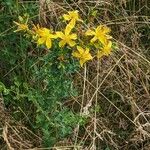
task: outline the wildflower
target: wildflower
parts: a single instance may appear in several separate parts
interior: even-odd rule
[[[70,21],[70,24],[73,28],[75,26],[76,22],[77,21],[81,21],[83,20],[79,19],[79,15],[77,10],[73,11],[69,11],[68,14],[64,14],[63,16],[64,20],[69,21]]]
[[[39,28],[37,31],[38,37],[39,37],[37,41],[37,43],[38,45],[45,44],[48,49],[51,48],[52,44],[51,39],[55,38],[55,34],[54,36],[51,32],[52,31],[46,28]]]
[[[102,49],[98,51],[97,56],[97,58],[101,58],[103,56],[107,56],[111,53],[112,47],[112,42],[110,41],[105,45],[104,45]]]
[[[83,67],[83,64],[89,60],[92,60],[93,58],[89,52],[89,49],[88,48],[84,49],[82,47],[78,46],[77,47],[77,51],[73,52],[72,55],[77,58],[78,58],[80,63],[81,67]]]
[[[74,20],[76,22],[77,21],[81,21],[81,19],[79,19],[79,15],[77,10],[73,11],[69,11],[68,14],[64,14],[63,17],[66,21],[69,21]]]
[[[28,31],[29,29],[27,24],[19,23],[14,21],[14,23],[18,26],[17,30],[13,31],[15,32],[24,31]]]
[[[91,43],[92,43],[98,40],[103,44],[105,45],[108,41],[109,38],[110,40],[111,36],[108,35],[110,31],[110,28],[107,27],[102,25],[100,25],[94,30],[96,31],[90,30],[88,30],[85,34],[88,36],[95,36],[91,39]]]
[[[62,39],[59,43],[59,47],[63,47],[67,44],[71,47],[75,46],[76,42],[75,44],[75,41],[72,41],[77,39],[77,35],[75,34],[70,34],[70,33],[72,29],[72,27],[68,24],[65,29],[65,30],[64,34],[63,32],[56,32],[56,36],[61,39]]]

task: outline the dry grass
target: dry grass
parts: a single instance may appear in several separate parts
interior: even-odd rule
[[[95,24],[104,23],[108,25],[112,28],[112,32],[114,39],[119,45],[119,50],[112,54],[110,58],[105,58],[102,60],[93,62],[87,66],[83,72],[78,72],[78,74],[75,81],[81,92],[81,94],[78,99],[74,97],[74,102],[72,105],[72,109],[76,110],[76,106],[80,107],[80,111],[81,115],[86,114],[90,117],[88,124],[82,130],[78,125],[75,131],[74,137],[75,139],[75,145],[77,144],[82,145],[83,149],[93,150],[96,149],[104,149],[108,144],[113,149],[148,149],[149,147],[150,122],[149,113],[150,108],[149,101],[150,103],[149,75],[149,71],[150,62],[146,54],[150,45],[144,45],[141,36],[144,36],[139,29],[143,27],[149,28],[148,6],[146,2],[139,2],[139,4],[134,3],[130,4],[125,1],[116,2],[110,0],[106,1],[80,1],[71,4],[65,3],[52,2],[48,4],[48,8],[55,18],[57,20],[59,13],[72,9],[78,9],[84,18],[88,17],[91,9],[95,9],[99,12],[96,18],[91,18],[90,24],[86,24],[87,27]],[[133,5],[129,13],[128,11],[127,5]],[[139,9],[138,7],[134,5],[139,5]]]
[[[95,24],[104,23],[111,27],[114,39],[118,44],[119,49],[108,58],[104,58],[99,61],[93,61],[83,70],[81,72],[77,72],[75,79],[75,84],[81,92],[78,98],[76,97],[72,97],[72,103],[68,102],[68,107],[75,111],[79,111],[81,115],[88,114],[89,121],[82,129],[78,124],[74,131],[73,136],[57,144],[53,149],[59,150],[68,149],[93,150],[103,150],[108,146],[111,150],[115,149],[134,150],[148,150],[150,147],[150,74],[150,67],[149,52],[150,46],[149,42],[144,41],[149,39],[147,33],[141,30],[150,28],[150,8],[148,0],[138,2],[134,0],[131,2],[124,0],[117,1],[112,0],[102,1],[103,0],[87,1],[81,0],[70,4],[66,1],[64,2],[60,1],[48,2],[41,1],[40,18],[42,18],[41,22],[46,25],[58,28],[61,24],[58,24],[58,18],[62,12],[67,12],[67,10],[76,9],[80,11],[83,18],[89,17],[91,20],[86,26],[88,27]],[[2,135],[9,149],[27,149],[34,147],[34,143],[38,143],[33,140],[33,137],[40,142],[39,137],[37,137],[28,131],[26,127],[18,126],[13,126],[6,122],[4,123]],[[97,17],[93,18],[89,15],[91,8],[98,11]],[[28,135],[21,135],[25,133]]]

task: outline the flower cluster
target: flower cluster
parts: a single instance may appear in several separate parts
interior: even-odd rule
[[[79,14],[77,10],[73,11],[70,11],[66,14],[63,15],[63,19],[65,20],[67,24],[63,31],[52,31],[52,30],[45,27],[40,27],[40,24],[34,25],[30,28],[26,20],[24,24],[21,20],[21,22],[14,22],[18,27],[18,29],[14,31],[16,32],[21,31],[25,32],[30,35],[31,35],[32,39],[37,43],[37,46],[43,45],[48,49],[53,49],[53,44],[55,44],[55,42],[58,42],[60,48],[64,48],[64,50],[67,48],[71,49],[72,56],[78,59],[81,67],[88,61],[93,59],[95,57],[100,58],[104,56],[108,56],[112,51],[112,37],[109,35],[111,30],[107,26],[103,25],[99,25],[98,27],[84,31],[83,30],[84,34],[80,35],[80,33],[77,34],[78,28],[77,30],[76,24],[79,23],[83,23],[84,21],[80,19]],[[82,38],[80,37],[85,36]]]

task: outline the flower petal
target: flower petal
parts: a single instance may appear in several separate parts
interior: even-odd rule
[[[71,11],[67,12],[70,14],[68,15],[74,15],[72,14],[77,15],[78,14],[78,10],[73,10],[75,11]]]
[[[99,25],[95,30],[96,34],[97,33],[103,32],[102,31],[103,26],[101,25]]]
[[[112,39],[113,37],[109,35],[106,35],[107,39]]]
[[[103,33],[107,34],[111,31],[110,28],[106,27],[108,26],[104,26],[102,27]]]
[[[112,42],[110,40],[107,45],[108,48],[111,48],[112,46]]]
[[[75,51],[73,53],[72,51],[72,56],[77,57],[75,58],[80,58],[81,56],[79,52]]]
[[[104,35],[102,35],[98,37],[99,41],[104,45],[106,45],[108,42],[108,40],[106,36]]]
[[[66,43],[66,41],[62,40],[59,42],[59,47],[64,47]]]
[[[66,28],[65,29],[65,35],[69,35],[69,34],[74,27],[72,24],[67,24]]]
[[[63,16],[64,20],[69,21],[71,19],[69,15],[65,14]]]
[[[70,40],[71,41],[67,42],[71,48],[72,47],[76,45],[76,43],[74,41]]]
[[[88,48],[87,47],[84,53],[85,54],[89,54],[90,49]]]
[[[52,44],[51,39],[47,39],[46,42],[46,46],[49,50],[51,48]]]
[[[85,57],[86,61],[90,60],[94,59],[93,58],[89,52],[86,56],[85,54]]]
[[[69,27],[70,25],[73,29],[74,28],[76,23],[76,19],[72,19],[69,23]]]
[[[91,40],[90,42],[92,43],[96,41],[97,39],[97,37],[95,35]]]
[[[112,42],[110,40],[106,46],[105,46],[103,50],[106,56],[107,56],[111,53],[112,47],[111,49],[112,45]]]
[[[76,40],[77,38],[77,34],[71,34],[70,37],[71,39]]]
[[[39,38],[37,42],[38,45],[44,44],[45,40],[45,38]]]
[[[56,39],[57,38],[58,38],[56,34],[50,34],[50,38]]]
[[[56,36],[62,39],[64,38],[64,34],[61,32],[56,32]]]
[[[83,65],[85,62],[85,60],[84,59],[80,59],[80,61],[79,62],[81,67],[83,67]]]
[[[82,54],[84,53],[84,49],[82,47],[78,46],[77,45],[77,49],[81,55]]]
[[[90,36],[95,35],[95,32],[91,30],[87,30],[85,34],[86,36]]]

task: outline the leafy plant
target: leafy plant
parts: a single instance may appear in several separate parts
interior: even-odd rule
[[[11,105],[14,110],[14,116],[16,120],[25,116],[26,120],[25,121],[35,131],[40,130],[43,136],[43,144],[46,146],[51,146],[60,140],[70,135],[73,131],[77,124],[82,125],[86,124],[86,117],[75,113],[64,105],[65,100],[73,96],[77,96],[78,93],[74,87],[72,75],[82,67],[84,67],[85,63],[96,57],[99,59],[104,56],[108,56],[112,51],[113,48],[110,34],[110,29],[104,25],[100,25],[96,28],[87,31],[82,37],[76,33],[77,31],[76,24],[84,22],[79,17],[78,11],[69,11],[68,14],[64,14],[63,17],[67,24],[65,28],[55,32],[45,27],[42,27],[38,24],[34,25],[30,19],[29,14],[25,13],[21,16],[18,17],[19,21],[14,23],[18,28],[14,31],[18,36],[11,35],[14,39],[20,43],[14,43],[15,51],[12,56],[5,53],[12,48],[6,47],[4,56],[4,59],[12,59],[11,65],[15,66],[16,62],[18,65],[17,72],[13,71],[13,77],[10,82],[10,86],[7,90],[3,84],[1,84],[1,89],[8,95],[4,96],[6,106]],[[33,109],[32,113],[28,111],[27,107]],[[21,110],[18,114],[18,109]],[[16,6],[17,10],[20,8]],[[7,5],[10,5],[10,1]]]

